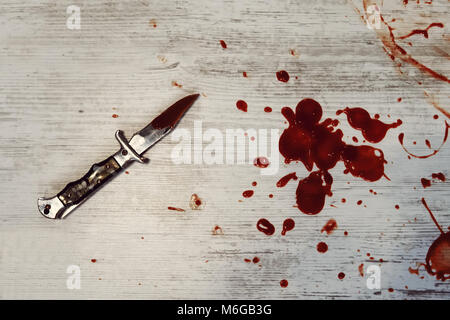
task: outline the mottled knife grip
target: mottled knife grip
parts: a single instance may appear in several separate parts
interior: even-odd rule
[[[38,208],[41,214],[50,219],[61,219],[65,217],[80,204],[117,174],[131,162],[136,161],[143,163],[148,160],[137,153],[129,144],[125,136],[121,130],[117,130],[115,136],[121,146],[120,150],[105,160],[101,162],[94,164],[86,174],[80,179],[67,184],[65,188],[55,196],[50,198],[38,198]]]
[[[112,156],[101,162],[94,164],[86,174],[80,179],[69,183],[57,196],[65,206],[77,205],[98,189],[119,172],[122,169]]]

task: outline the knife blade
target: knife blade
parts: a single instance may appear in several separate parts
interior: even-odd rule
[[[38,199],[38,210],[45,217],[51,219],[62,219],[64,218],[114,177],[135,161],[142,163],[147,161],[143,154],[165,136],[172,131],[184,115],[197,99],[200,94],[194,94],[185,97],[173,104],[154,119],[147,126],[135,133],[128,142],[122,130],[117,130],[115,136],[121,148],[115,153],[106,159],[91,166],[90,170],[81,178],[75,181],[68,183],[63,190],[59,192],[56,196],[47,198],[42,197]]]

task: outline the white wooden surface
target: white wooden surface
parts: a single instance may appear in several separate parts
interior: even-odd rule
[[[449,282],[439,282],[422,271],[423,279],[407,271],[423,260],[430,245],[439,234],[419,200],[424,195],[444,229],[450,224],[448,183],[437,183],[424,191],[419,179],[441,171],[449,177],[450,150],[447,144],[435,158],[408,160],[395,137],[404,131],[408,146],[417,153],[426,153],[425,137],[436,147],[443,140],[444,118],[424,97],[424,89],[438,97],[440,105],[448,109],[449,85],[426,76],[414,67],[402,66],[403,76],[385,53],[375,33],[364,25],[353,7],[363,8],[358,1],[183,1],[27,1],[7,0],[0,2],[0,186],[0,298],[78,299],[115,298],[223,298],[384,299],[450,298]],[[301,165],[284,165],[281,158],[279,175],[264,176],[252,165],[174,165],[169,156],[176,143],[166,138],[147,154],[153,161],[148,165],[132,165],[129,174],[118,177],[64,221],[49,221],[37,213],[36,197],[54,195],[68,182],[82,176],[91,164],[113,153],[118,148],[112,134],[120,128],[130,135],[175,100],[195,91],[204,94],[178,127],[192,130],[194,120],[202,120],[204,128],[281,128],[285,126],[279,110],[286,105],[294,106],[303,97],[313,97],[323,105],[326,116],[334,116],[337,109],[347,106],[363,106],[372,114],[379,113],[384,121],[401,118],[404,124],[379,144],[389,162],[385,170],[390,179],[370,183],[342,174],[342,164],[334,169],[333,197],[328,199],[324,210],[316,216],[305,216],[294,207],[296,183],[279,190],[274,185],[283,174],[296,171],[301,178],[308,173]],[[397,18],[396,31],[403,35],[413,28],[423,28],[432,22],[448,22],[448,1],[442,0],[430,5],[411,3],[405,8],[400,0],[380,8],[387,18]],[[409,38],[415,44],[407,50],[414,56],[448,77],[448,26],[431,29],[428,40],[419,35]],[[358,265],[381,265],[382,285],[381,293],[366,288],[366,279],[358,274]],[[75,4],[81,7],[81,30],[66,29],[66,7]],[[66,289],[66,267],[77,264],[81,269],[81,290]],[[205,203],[203,210],[180,212],[166,210],[168,205],[187,209],[191,193],[197,193]],[[260,217],[267,217],[278,230],[271,238],[257,231],[255,223]],[[285,237],[279,235],[283,219],[293,217],[298,226]],[[327,237],[319,231],[330,217],[336,219],[340,228]],[[276,81],[275,71],[285,68],[292,77],[287,84]],[[239,203],[242,191],[251,188],[251,181],[258,181],[254,196]],[[352,136],[362,137],[341,118],[341,125],[349,143]],[[245,114],[235,108],[237,99],[248,101],[250,111]],[[328,242],[329,252],[320,255],[314,247],[320,241]],[[244,258],[260,257],[260,266],[243,262]],[[215,225],[222,226],[224,235],[211,235]],[[281,278],[290,281],[287,289],[279,286]],[[275,110],[268,115],[262,111],[267,104]],[[369,253],[384,263],[370,261],[365,253]],[[223,39],[229,45],[225,51],[218,42]],[[336,277],[341,270],[347,277],[341,281]],[[288,50],[295,49],[299,56],[292,56]],[[360,198],[367,207],[355,205]],[[172,81],[182,84],[182,89],[172,85]]]

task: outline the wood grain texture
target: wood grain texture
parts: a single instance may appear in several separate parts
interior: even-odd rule
[[[407,145],[419,155],[428,152],[423,139],[438,147],[444,137],[444,118],[424,96],[424,90],[433,95],[448,111],[450,87],[406,64],[399,69],[387,55],[375,33],[364,25],[353,6],[362,7],[358,1],[195,1],[41,1],[8,0],[0,2],[0,122],[0,298],[79,299],[109,298],[192,299],[208,298],[341,299],[450,299],[450,282],[440,282],[422,271],[423,279],[407,271],[424,260],[429,246],[440,235],[419,200],[424,196],[445,230],[450,223],[450,191],[448,183],[436,183],[424,190],[419,179],[441,171],[449,178],[450,149],[447,144],[434,158],[409,160],[396,139],[399,132],[404,132]],[[308,174],[302,165],[285,165],[281,157],[279,174],[265,177],[253,165],[175,165],[169,156],[177,142],[167,137],[145,155],[151,159],[150,165],[133,165],[63,221],[49,221],[37,213],[36,198],[57,194],[67,183],[81,177],[91,165],[118,150],[113,132],[122,128],[129,137],[175,100],[196,91],[203,94],[178,127],[193,130],[195,120],[203,120],[203,128],[283,129],[285,125],[279,110],[285,105],[294,106],[304,97],[312,97],[323,105],[325,116],[334,117],[337,110],[346,106],[361,106],[384,121],[401,118],[404,125],[390,132],[379,145],[388,161],[386,172],[390,179],[370,183],[343,174],[342,163],[333,169],[333,197],[327,199],[325,209],[316,216],[305,216],[295,208],[295,182],[277,190],[275,183],[283,175],[296,170],[299,178]],[[445,27],[432,29],[428,39],[414,35],[412,47],[404,42],[409,52],[429,66],[448,76],[448,1],[403,5],[400,0],[397,7],[381,7],[385,18],[396,19],[396,32],[402,35],[419,26],[426,27],[430,18],[444,23]],[[382,290],[368,290],[357,268],[362,263],[380,265]],[[73,4],[81,7],[81,30],[66,29],[66,7]],[[66,289],[66,267],[77,264],[81,269],[81,290]],[[256,221],[264,216],[276,226],[276,234],[268,237],[256,230]],[[339,228],[328,237],[319,231],[330,218],[336,218]],[[294,218],[297,226],[284,237],[280,236],[282,221],[288,217]],[[190,194],[197,193],[204,202],[203,210],[189,210]],[[347,142],[354,136],[363,138],[340,117]],[[274,73],[282,68],[292,75],[288,84],[277,81]],[[238,202],[253,181],[257,181],[254,197]],[[249,104],[248,114],[238,111],[234,103],[241,98]],[[329,244],[329,252],[319,255],[315,247],[320,240]],[[212,235],[215,224],[223,228],[223,235]],[[260,265],[243,262],[256,256],[261,259]],[[186,208],[186,212],[168,211],[167,206]],[[287,289],[279,286],[281,278],[290,281]],[[338,272],[346,272],[345,280],[338,280]],[[266,114],[263,107],[271,106],[274,111]],[[228,43],[224,50],[218,40]],[[366,207],[355,204],[361,199]]]

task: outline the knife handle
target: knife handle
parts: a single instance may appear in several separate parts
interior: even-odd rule
[[[118,130],[116,133],[116,137],[122,148],[113,155],[102,161],[91,166],[88,172],[81,178],[75,181],[68,183],[63,190],[59,192],[56,196],[49,198],[38,198],[38,208],[42,215],[51,219],[60,219],[65,217],[79,205],[87,199],[115,176],[130,162],[135,161],[144,162],[146,159],[137,154],[128,143],[122,131]]]

